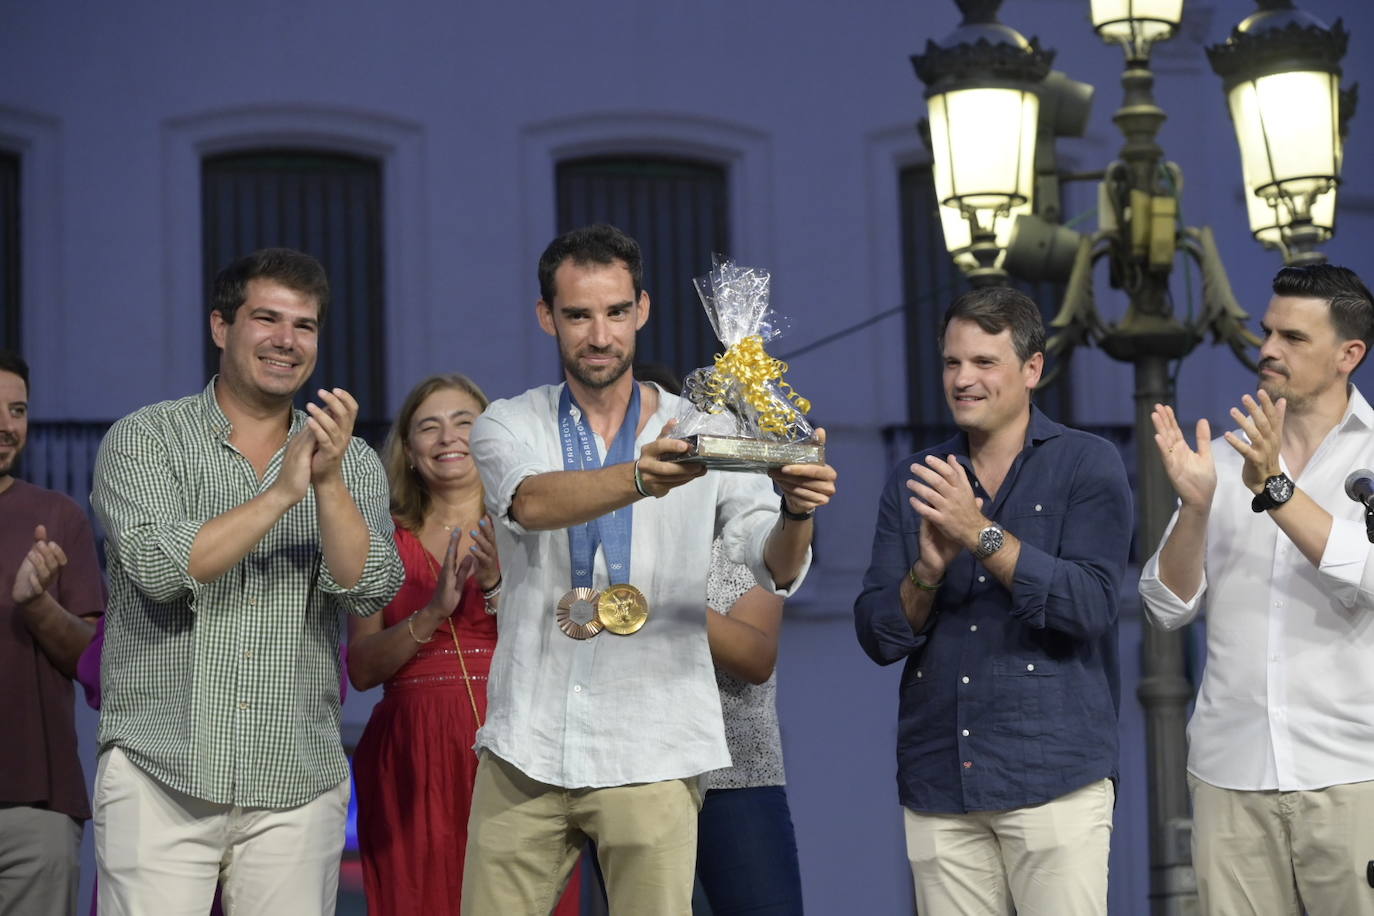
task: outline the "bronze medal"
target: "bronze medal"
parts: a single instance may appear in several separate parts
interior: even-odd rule
[[[639,589],[627,583],[610,586],[601,593],[596,603],[598,620],[608,630],[619,635],[630,635],[636,632],[644,625],[649,615],[648,601]]]
[[[569,637],[580,640],[589,639],[599,634],[605,626],[598,617],[598,604],[601,593],[590,587],[580,587],[569,590],[559,601],[556,608],[556,622],[561,631]],[[580,622],[573,617],[576,611],[578,617],[585,618],[585,622]]]

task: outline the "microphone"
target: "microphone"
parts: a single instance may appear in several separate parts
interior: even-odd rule
[[[1346,494],[1349,498],[1370,508],[1371,500],[1374,500],[1374,471],[1366,469],[1357,469],[1349,474],[1345,481],[1344,488]]]

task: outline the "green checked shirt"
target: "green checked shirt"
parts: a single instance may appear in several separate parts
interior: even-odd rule
[[[361,439],[353,438],[342,463],[343,476],[371,534],[363,575],[351,590],[337,584],[323,563],[313,489],[281,518],[239,564],[210,584],[198,583],[188,572],[192,545],[203,523],[257,496],[277,478],[285,447],[273,457],[261,482],[250,462],[229,441],[231,425],[216,401],[213,380],[201,394],[140,409],[114,424],[102,443],[95,468],[92,501],[107,536],[107,570],[110,590],[102,664],[101,751],[118,745],[133,762],[167,786],[208,802],[248,807],[291,807],[307,802],[348,777],[348,764],[340,743],[339,610],[366,617],[382,608],[399,588],[404,574],[394,545],[385,473],[377,456]],[[293,411],[291,434],[303,427],[306,414]]]

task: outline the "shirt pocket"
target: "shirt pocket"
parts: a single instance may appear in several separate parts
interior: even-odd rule
[[[1052,552],[1059,546],[1062,538],[1066,514],[1064,507],[1057,504],[1042,502],[1018,506],[1015,512],[1007,513],[1001,521],[1004,528],[1020,539],[1038,548]]]
[[[910,691],[924,691],[932,679],[927,665],[915,665],[907,667],[903,670],[900,688],[903,695]]]
[[[1057,666],[1054,661],[1038,657],[1003,657],[994,659],[992,663],[994,705],[993,724],[997,734],[1013,740],[1029,740],[1052,734],[1062,724],[1063,702],[1057,678]]]

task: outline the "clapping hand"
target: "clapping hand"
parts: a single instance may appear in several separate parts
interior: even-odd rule
[[[1206,509],[1210,507],[1217,480],[1215,465],[1211,450],[1209,422],[1200,418],[1195,425],[1196,450],[1189,447],[1171,406],[1156,403],[1151,417],[1155,432],[1154,438],[1166,473],[1178,497],[1185,506]]]
[[[306,409],[308,415],[307,424],[314,437],[315,447],[311,461],[311,480],[315,483],[339,474],[342,460],[350,442],[359,407],[355,399],[343,388],[321,389],[317,392],[324,406],[308,403]]]
[[[45,526],[39,524],[34,531],[34,543],[20,564],[12,590],[12,598],[16,605],[26,604],[44,594],[68,559],[60,545],[48,539]]]
[[[485,592],[494,588],[501,582],[501,573],[492,524],[489,516],[483,516],[477,528],[470,532],[473,542],[470,552],[475,561],[475,572],[480,586]]]
[[[945,460],[930,454],[923,463],[911,464],[912,478],[906,483],[913,495],[909,502],[922,518],[922,532],[927,527],[938,527],[940,538],[936,538],[934,532],[926,535],[941,557],[952,549],[956,555],[960,547],[971,547],[977,543],[979,532],[990,523],[981,511],[983,500],[975,495],[967,473],[952,453]]]
[[[1281,474],[1280,453],[1283,423],[1286,412],[1287,400],[1281,397],[1275,403],[1266,391],[1260,390],[1257,399],[1247,394],[1241,400],[1248,414],[1235,407],[1229,411],[1249,440],[1247,442],[1230,430],[1225,435],[1225,440],[1243,457],[1242,480],[1253,493],[1259,494],[1268,478]]]
[[[439,573],[435,590],[428,605],[428,609],[435,619],[441,620],[450,617],[458,607],[464,583],[478,565],[478,561],[475,555],[465,556],[461,562],[457,559],[462,530],[455,530],[451,535]]]

